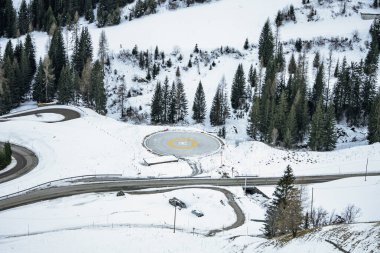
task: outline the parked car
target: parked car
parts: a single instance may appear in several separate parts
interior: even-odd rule
[[[192,210],[191,213],[198,217],[201,217],[205,215],[200,211],[198,210]]]
[[[181,208],[185,208],[187,207],[185,203],[177,198],[173,197],[174,198],[169,199],[169,203],[173,206],[177,206]]]

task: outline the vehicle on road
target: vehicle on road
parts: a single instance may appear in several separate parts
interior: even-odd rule
[[[201,211],[197,210],[192,210],[191,213],[198,217],[203,217],[204,215]]]
[[[173,206],[177,206],[181,208],[185,208],[187,207],[185,203],[177,198],[176,197],[172,197],[174,198],[169,199],[169,203]]]

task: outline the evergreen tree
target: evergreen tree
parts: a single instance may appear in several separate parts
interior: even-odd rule
[[[86,61],[88,62],[84,65],[82,72],[80,76],[79,84],[79,88],[83,101],[90,107],[94,107],[93,100],[93,95],[92,88],[93,84],[91,83],[92,69],[92,65],[90,61]]]
[[[233,109],[241,109],[244,105],[246,97],[245,80],[245,76],[242,64],[239,64],[236,72],[234,77],[231,92],[231,105]]]
[[[245,41],[243,48],[246,50],[250,49],[249,48],[249,44],[248,37]]]
[[[29,61],[30,73],[30,80],[32,80],[37,68],[37,66],[35,56],[35,47],[31,37],[29,33],[26,36],[24,44],[25,51],[27,55]]]
[[[258,136],[259,132],[260,122],[260,100],[258,96],[254,95],[253,100],[253,105],[250,114],[249,113],[247,132],[248,136],[255,140],[259,140]]]
[[[33,90],[33,100],[40,102],[44,101],[44,93],[43,76],[44,76],[43,69],[43,64],[41,59],[40,59],[38,67],[37,72],[34,83]]]
[[[29,11],[25,0],[21,1],[21,5],[18,14],[18,28],[20,35],[23,35],[27,33],[29,29]]]
[[[57,29],[54,33],[52,39],[49,50],[48,55],[52,62],[52,66],[54,66],[55,85],[54,90],[56,90],[58,86],[58,80],[59,82],[61,72],[63,68],[66,64],[66,54],[63,37],[61,29]]]
[[[319,68],[320,62],[320,56],[319,52],[316,52],[315,57],[314,55],[313,66],[315,68]]]
[[[104,75],[103,68],[100,62],[98,60],[94,62],[93,68],[91,74],[92,95],[94,102],[95,108],[94,108],[96,112],[104,115],[108,112],[107,111],[106,107],[107,99],[106,93],[104,85]]]
[[[93,23],[95,18],[93,8],[92,0],[85,0],[85,19],[90,22],[88,23]]]
[[[322,107],[322,103],[320,100],[317,105],[316,110],[313,116],[311,126],[310,136],[309,143],[308,143],[311,150],[316,151],[322,151],[324,145],[323,141],[324,137],[323,131],[324,133],[324,117]]]
[[[253,88],[257,86],[257,73],[256,68],[253,68],[253,65],[251,65],[249,70],[248,77],[248,82],[252,89]]]
[[[101,64],[104,65],[108,57],[108,51],[109,51],[108,47],[108,43],[106,35],[104,29],[101,33],[99,40],[99,45],[98,54]]]
[[[185,92],[183,83],[178,78],[176,88],[176,96],[175,94],[176,100],[176,108],[177,114],[176,112],[177,120],[179,121],[183,121],[187,115],[188,113],[188,104]]]
[[[219,84],[215,95],[213,100],[212,105],[210,112],[210,122],[212,126],[224,125],[226,120],[230,115],[230,112],[228,104],[227,94],[225,90],[226,88],[225,78],[223,77]]]
[[[166,77],[162,89],[162,104],[161,102],[162,108],[162,116],[161,121],[164,123],[171,122],[169,118],[170,112],[170,106],[172,97],[171,96],[171,92],[170,90],[168,77]]]
[[[285,91],[283,91],[280,96],[280,98],[278,106],[276,107],[276,111],[274,121],[274,126],[275,128],[278,132],[278,141],[283,141],[286,133],[287,128],[286,127],[288,119],[288,101],[287,96]]]
[[[201,81],[200,81],[195,94],[194,101],[192,109],[193,110],[193,114],[192,118],[198,123],[203,123],[205,118],[206,112],[206,105],[205,96],[203,88]]]
[[[11,98],[10,89],[8,84],[8,80],[5,77],[4,68],[3,70],[3,65],[0,60],[0,115],[3,114],[8,113],[10,110],[12,106],[12,102]]]
[[[177,112],[176,108],[177,102],[177,96],[176,98],[177,91],[175,83],[173,82],[170,92],[170,97],[169,112],[168,119],[170,123],[175,123],[177,120]]]
[[[299,38],[298,38],[295,43],[295,48],[297,52],[301,52],[302,48],[302,40]]]
[[[4,31],[4,35],[9,38],[15,38],[16,36],[16,23],[17,25],[16,18],[16,12],[13,6],[12,1],[13,0],[3,0],[5,1],[4,8],[4,13],[3,15],[4,19],[2,20],[1,21]]]
[[[259,41],[259,51],[258,53],[260,61],[262,61],[263,66],[266,67],[271,59],[273,58],[274,46],[274,40],[272,32],[270,25],[269,18],[264,25],[264,26],[261,33]]]
[[[157,83],[154,94],[152,98],[151,109],[151,122],[156,124],[161,122],[162,110],[162,97],[163,99],[162,93],[161,86],[160,82],[157,82]]]
[[[58,102],[61,104],[68,104],[73,102],[74,100],[74,88],[72,75],[69,66],[64,66],[62,69],[60,77],[58,84]]]
[[[323,144],[325,152],[326,151],[331,151],[335,149],[336,145],[337,137],[335,127],[336,122],[335,121],[335,112],[334,105],[330,104],[325,115],[325,125],[323,129],[324,131]]]
[[[295,74],[296,72],[297,66],[294,55],[293,53],[289,62],[288,69],[289,74]]]
[[[99,27],[103,27],[109,25],[115,25],[120,23],[120,13],[119,4],[117,0],[99,0],[99,3],[97,13],[97,26]],[[138,6],[138,3],[136,3],[136,5],[135,10]],[[140,0],[137,2],[142,2]]]
[[[379,92],[373,104],[369,115],[368,128],[368,136],[367,138],[370,144],[377,143],[375,142],[380,142],[380,92]]]
[[[362,114],[361,111],[362,99],[361,95],[362,85],[364,82],[363,65],[362,61],[360,64],[353,63],[351,64],[350,79],[349,77],[350,94],[348,100],[348,106],[347,110],[346,115],[347,122],[351,125],[355,126],[359,126],[361,122],[361,118]]]
[[[297,128],[296,111],[296,106],[293,104],[290,110],[290,112],[287,120],[286,127],[284,135],[284,140],[283,140],[285,148],[292,148],[294,145],[296,141]]]
[[[318,68],[312,92],[311,105],[311,109],[310,107],[312,114],[313,114],[316,108],[318,102],[321,101],[323,102],[324,98],[323,96],[325,87],[324,76],[324,66],[322,63]]]
[[[283,175],[280,179],[273,194],[273,197],[265,215],[264,230],[264,234],[270,238],[274,237],[280,233],[280,224],[281,220],[279,220],[280,215],[280,211],[282,211],[287,208],[287,206],[292,198],[291,197],[294,189],[294,183],[295,179],[292,168],[288,165]]]

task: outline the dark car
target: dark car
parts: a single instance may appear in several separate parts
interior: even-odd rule
[[[185,208],[187,207],[185,203],[177,198],[173,197],[174,198],[169,199],[169,203],[173,206],[177,206],[181,208]]]
[[[205,215],[200,211],[198,210],[193,210],[190,212],[198,217],[201,217]]]

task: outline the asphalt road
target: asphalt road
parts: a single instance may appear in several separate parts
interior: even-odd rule
[[[15,167],[3,173],[0,173],[0,183],[6,182],[22,176],[26,174],[36,167],[38,163],[38,159],[36,155],[30,150],[26,148],[13,144],[11,144],[12,154],[12,156],[16,159],[17,163]],[[3,148],[4,143],[0,142],[0,148]]]
[[[22,176],[26,174],[36,167],[38,163],[38,159],[36,155],[30,150],[26,148],[13,144],[11,144],[12,152],[12,156],[16,159],[17,163],[15,167],[8,171],[0,174],[0,183],[6,182]],[[26,111],[25,112],[6,115],[0,118],[0,123],[16,117],[26,116],[38,114],[43,113],[50,113],[61,114],[65,118],[59,122],[66,121],[75,119],[81,117],[80,113],[74,110],[67,108],[52,108],[44,107],[36,110]],[[3,147],[4,143],[0,142],[0,147]],[[54,122],[45,122],[48,123],[56,123]]]
[[[220,179],[204,178],[181,178],[159,179],[130,179],[116,178],[108,179],[97,178],[99,179],[77,181],[78,184],[47,188],[43,189],[30,191],[20,195],[13,196],[0,200],[0,211],[24,205],[32,204],[38,202],[58,198],[81,194],[103,192],[115,192],[120,190],[129,191],[157,188],[172,187],[206,186],[245,186],[245,178]],[[343,178],[363,176],[365,175],[360,173],[356,174],[324,175],[296,177],[296,184],[308,184],[325,182]],[[263,177],[255,178],[247,178],[247,186],[274,185],[278,182],[279,178],[277,177]],[[369,173],[368,176],[380,175],[380,171],[379,173]]]
[[[6,119],[10,119],[18,117],[25,116],[33,115],[43,113],[49,113],[60,114],[65,117],[64,118],[63,120],[51,122],[45,122],[48,123],[53,123],[66,121],[71,120],[78,118],[80,118],[80,113],[74,110],[67,108],[53,108],[43,107],[36,110],[27,111],[20,113],[11,114],[3,116],[1,119],[6,121]]]

